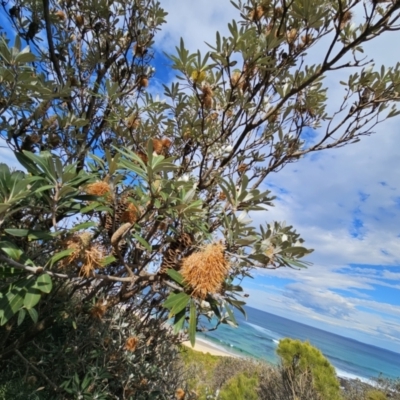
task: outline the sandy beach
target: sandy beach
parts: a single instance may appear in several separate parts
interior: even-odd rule
[[[204,353],[208,353],[212,355],[218,356],[233,357],[238,357],[238,356],[234,354],[215,347],[211,344],[208,342],[197,339],[194,347],[191,346],[190,341],[186,341],[182,343],[184,345],[196,351],[198,351]]]

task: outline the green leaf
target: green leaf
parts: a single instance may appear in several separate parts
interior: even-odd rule
[[[20,237],[24,237],[28,236],[29,230],[27,229],[5,229],[5,232],[13,236]]]
[[[167,272],[168,276],[169,276],[176,282],[180,285],[183,286],[183,278],[181,274],[173,269],[168,269]]]
[[[110,264],[114,262],[115,260],[116,262],[116,258],[113,255],[109,255],[102,259],[101,264],[104,268],[105,267]]]
[[[24,307],[27,309],[33,308],[40,300],[41,298],[41,292],[36,286],[37,281],[31,281],[26,287],[27,292],[24,298]]]
[[[171,317],[175,315],[184,309],[185,309],[190,300],[190,296],[185,293],[181,292],[179,293],[171,293],[166,300],[163,305],[166,308],[170,310],[170,315]]]
[[[226,306],[225,308],[228,314],[230,319],[237,328],[238,325],[233,312],[230,307]]]
[[[24,252],[17,247],[17,246],[10,242],[6,241],[1,241],[0,244],[0,249],[7,255],[12,259],[15,261],[19,261],[23,253]]]
[[[186,310],[184,308],[183,310],[175,315],[173,326],[174,328],[174,334],[178,334],[183,328],[184,323],[186,314]]]
[[[37,311],[33,308],[31,308],[27,310],[33,322],[36,324],[38,320],[38,315]]]
[[[10,267],[2,266],[0,266],[0,278],[5,278],[22,274],[23,272],[22,270]]]
[[[34,286],[34,287],[38,289],[44,293],[50,293],[52,289],[52,281],[50,275],[49,275],[45,273],[38,277]]]
[[[149,251],[150,253],[152,250],[152,246],[143,238],[137,234],[133,234],[132,236],[141,244],[145,247],[145,249]]]
[[[196,308],[194,300],[191,300],[190,307],[189,327],[189,337],[192,347],[194,347],[196,338],[196,331],[197,323],[196,312]]]
[[[24,320],[26,315],[26,313],[25,309],[20,309],[18,315],[17,325],[20,326]]]
[[[50,260],[50,266],[52,266],[57,262],[62,259],[70,255],[74,252],[74,249],[66,249],[52,256],[52,257]]]
[[[78,231],[82,229],[86,229],[90,227],[96,226],[96,223],[92,221],[89,221],[87,222],[75,225],[70,231],[70,232],[74,232]]]

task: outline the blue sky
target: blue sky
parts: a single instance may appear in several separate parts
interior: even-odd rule
[[[307,246],[316,250],[307,260],[314,264],[307,269],[299,271],[288,269],[254,271],[254,279],[244,282],[245,291],[250,294],[248,305],[361,341],[400,352],[400,179],[399,168],[400,156],[399,135],[400,118],[395,118],[377,126],[375,134],[354,145],[309,156],[268,177],[268,187],[278,196],[274,207],[257,215],[257,220],[268,222],[278,220],[294,226],[306,241]],[[159,52],[156,58],[156,76],[151,81],[150,92],[163,98],[162,84],[174,80],[174,72],[165,70],[170,62],[161,55],[161,50],[173,53],[182,35],[188,48],[194,53],[199,48],[203,55],[207,48],[204,42],[214,44],[216,31],[228,35],[226,24],[238,15],[228,0],[204,0],[180,2],[178,8],[174,0],[162,0],[162,6],[169,12],[167,23],[156,37],[156,48]],[[376,60],[377,67],[396,64],[398,56],[392,49],[392,44],[400,39],[400,33],[393,32],[365,46],[365,53]],[[345,94],[338,80],[347,80],[341,71],[329,76],[325,83],[328,87],[328,112],[334,110]],[[0,161],[11,163],[12,157],[8,151],[0,147]],[[307,132],[307,141],[314,141],[319,132]],[[318,63],[318,50],[310,53],[311,62]]]

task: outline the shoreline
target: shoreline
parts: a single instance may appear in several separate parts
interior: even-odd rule
[[[209,355],[226,357],[241,358],[240,356],[236,354],[215,345],[213,343],[203,339],[196,338],[196,342],[194,347],[192,347],[190,341],[185,341],[181,344],[195,351],[205,354],[209,353]]]

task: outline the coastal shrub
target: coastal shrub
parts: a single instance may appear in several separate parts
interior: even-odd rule
[[[297,392],[296,388],[299,382],[304,382],[309,383],[314,387],[316,392],[320,394],[323,399],[332,400],[340,400],[340,388],[335,369],[317,348],[313,346],[308,342],[302,342],[299,340],[295,340],[288,338],[280,340],[277,350],[277,354],[281,357],[282,368],[284,376],[284,381],[291,387],[293,391]]]
[[[388,396],[387,398],[386,394],[381,391],[377,390],[368,390],[366,394],[366,400],[387,400]]]
[[[257,390],[258,382],[257,375],[250,376],[245,373],[240,373],[230,379],[225,383],[220,392],[218,398],[221,400],[230,400],[234,399],[251,400],[258,400]]]
[[[127,399],[168,399],[173,397],[177,389],[186,390],[183,364],[179,362],[177,340],[169,328],[160,326],[155,318],[146,320],[142,316],[133,314],[129,308],[111,307],[107,310],[101,309],[96,300],[90,308],[81,308],[80,313],[72,312],[80,306],[79,297],[73,295],[70,299],[70,308],[51,312],[57,319],[52,326],[25,348],[24,356],[19,352],[13,355],[5,362],[0,362],[0,386],[5,394],[4,399],[58,400],[83,398],[92,399]],[[53,307],[57,307],[57,298],[53,298]],[[23,322],[19,329],[27,328]]]

